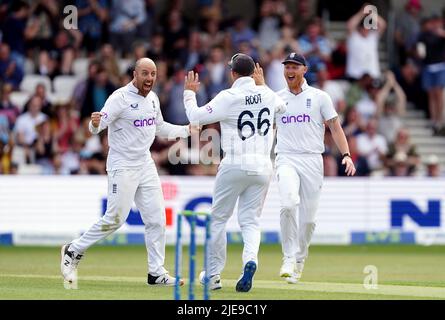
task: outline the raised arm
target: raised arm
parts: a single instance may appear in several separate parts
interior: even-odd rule
[[[196,93],[199,89],[200,84],[198,74],[196,74],[191,70],[185,78],[184,93],[184,103],[186,114],[191,124],[199,126],[222,121],[227,115],[227,111],[230,104],[230,97],[223,92],[218,93],[209,103],[202,107],[197,106]]]
[[[166,138],[169,140],[174,140],[177,138],[186,138],[190,136],[190,126],[188,125],[183,126],[179,125],[175,125],[164,121],[160,108],[159,109],[156,119],[156,135],[162,138]]]
[[[106,101],[104,106],[100,112],[92,112],[91,119],[89,123],[89,131],[93,134],[97,134],[103,130],[108,127],[108,125],[117,119],[120,115],[122,111],[122,107],[125,107],[125,103],[123,102],[123,98],[122,93],[113,93]]]

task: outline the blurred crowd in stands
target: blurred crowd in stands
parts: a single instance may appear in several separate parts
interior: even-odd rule
[[[281,61],[290,51],[305,54],[310,66],[306,78],[309,84],[329,93],[339,114],[348,139],[352,157],[357,167],[357,176],[383,175],[389,176],[442,175],[438,157],[431,153],[423,163],[402,118],[408,110],[421,110],[429,121],[432,136],[444,136],[445,41],[444,16],[425,14],[420,0],[408,0],[397,16],[393,41],[396,49],[395,63],[384,70],[380,64],[379,46],[388,28],[387,21],[379,16],[376,29],[366,27],[363,7],[349,18],[344,41],[335,41],[330,38],[323,19],[310,11],[308,0],[296,0],[298,14],[292,13],[284,0],[258,0],[255,19],[248,20],[240,16],[228,16],[223,0],[197,0],[193,20],[186,16],[183,1],[170,0],[161,13],[154,0],[86,0],[64,1],[49,0],[21,1],[0,1],[0,174],[26,173],[25,168],[33,168],[44,174],[105,174],[105,164],[108,148],[106,131],[96,136],[89,133],[87,125],[91,113],[100,110],[110,93],[131,81],[134,61],[147,55],[156,62],[158,70],[157,80],[154,90],[159,96],[165,120],[175,124],[188,124],[182,101],[184,75],[190,69],[199,73],[202,85],[197,104],[202,105],[231,84],[226,61],[236,52],[248,53],[263,66],[267,84],[276,91],[286,87]],[[218,165],[193,164],[173,165],[168,162],[168,150],[176,142],[156,138],[151,153],[161,174],[188,175],[215,175]],[[342,176],[341,156],[326,129],[325,176]],[[78,29],[65,29],[63,9],[67,5],[75,5],[78,11]],[[205,127],[219,129],[218,124]]]

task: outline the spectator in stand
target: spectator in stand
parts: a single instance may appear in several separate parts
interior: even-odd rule
[[[80,117],[82,122],[86,119],[89,120],[92,112],[99,112],[102,108],[108,96],[114,92],[115,88],[108,78],[108,75],[105,69],[101,66],[99,67],[95,76],[94,81],[89,82],[86,90],[84,103],[82,105]]]
[[[429,177],[440,177],[441,175],[440,168],[439,159],[436,154],[431,154],[427,159],[425,163],[426,169],[426,175]]]
[[[51,102],[48,100],[46,92],[46,86],[42,83],[38,83],[35,88],[35,92],[34,93],[29,100],[25,103],[24,107],[23,112],[27,112],[29,108],[29,105],[31,101],[33,96],[39,96],[42,102],[42,106],[41,111],[49,117],[51,117],[53,113],[52,106]]]
[[[25,63],[26,45],[25,41],[30,37],[30,29],[26,26],[30,11],[30,6],[24,1],[18,0],[10,3],[10,7],[9,14],[1,27],[2,35],[1,41],[7,44],[11,52],[11,57],[12,59],[20,70],[24,70]],[[4,74],[1,71],[0,74]]]
[[[217,46],[222,46],[224,41],[224,32],[221,31],[220,26],[220,21],[217,19],[213,18],[207,20],[204,25],[204,30],[202,35],[208,44],[210,48]]]
[[[163,34],[159,30],[155,32],[154,32],[150,40],[150,42],[147,51],[147,56],[154,60],[155,61],[163,60],[166,56],[166,51],[164,51],[164,47],[165,41]]]
[[[301,53],[301,51],[298,40],[296,38],[296,29],[290,26],[283,26],[281,29],[281,37],[277,43],[275,47],[275,49],[279,48],[279,50],[284,50],[286,55],[290,53],[291,52]]]
[[[62,10],[59,7],[59,5],[56,0],[48,0],[44,1],[40,0],[32,3],[30,11],[30,17],[27,22],[26,33],[26,49],[50,50],[52,46],[52,41],[56,34],[59,27],[59,15]]]
[[[12,130],[16,121],[16,120],[20,113],[18,106],[14,105],[10,99],[10,95],[12,91],[13,87],[10,83],[4,83],[2,86],[1,94],[0,107],[0,115],[4,116],[7,118],[9,125],[9,129]]]
[[[230,35],[230,37],[234,51],[239,52],[241,43],[250,43],[253,47],[257,48],[258,46],[257,39],[257,35],[254,30],[250,27],[245,19],[241,17],[235,17],[233,27],[229,28],[228,32]]]
[[[349,148],[351,158],[355,166],[356,170],[355,176],[369,176],[371,171],[370,170],[367,159],[363,156],[359,154],[357,146],[357,138],[352,135],[347,137]],[[346,176],[345,172],[344,167],[341,163],[343,159],[340,153],[337,157],[338,176]]]
[[[72,103],[76,111],[80,112],[80,111],[85,100],[86,92],[88,87],[93,83],[98,71],[101,67],[101,63],[97,60],[93,60],[88,64],[88,69],[87,78],[82,80],[77,83],[74,89],[72,99]]]
[[[0,113],[0,140],[2,143],[2,147],[8,144],[10,139],[10,126],[9,121],[6,115]]]
[[[183,103],[184,81],[186,75],[186,71],[182,68],[178,66],[169,85],[168,94],[168,98],[166,108],[163,114],[165,121],[173,123],[180,125],[184,125],[190,123],[185,112]],[[205,87],[201,86],[200,90],[197,95],[197,100],[199,105],[204,105],[208,100],[205,93]]]
[[[73,135],[69,144],[69,149],[61,155],[62,166],[64,169],[72,174],[78,174],[80,169],[80,153],[83,147],[84,141],[82,136],[76,132],[74,136]]]
[[[64,166],[63,160],[63,156],[61,152],[56,151],[52,154],[51,163],[51,171],[47,173],[49,174],[58,175],[68,175],[71,173],[69,169],[65,167]]]
[[[41,112],[42,104],[41,98],[37,96],[33,96],[30,102],[29,106],[29,110],[18,117],[14,129],[16,145],[23,148],[26,163],[32,163],[34,160],[34,143],[38,136],[36,130],[36,126],[41,123],[47,120],[47,115]]]
[[[160,60],[156,62],[157,68],[157,77],[156,81],[154,85],[153,91],[157,93],[160,103],[161,108],[165,108],[167,104],[169,92],[171,84],[168,77],[168,66],[166,61],[164,60]]]
[[[378,121],[374,118],[367,123],[365,132],[357,136],[357,147],[359,155],[363,156],[366,158],[371,171],[380,171],[384,169],[384,162],[388,149],[387,143],[384,137],[377,132]]]
[[[398,65],[404,65],[406,61],[409,56],[414,56],[415,43],[418,36],[420,32],[420,14],[422,10],[422,5],[420,0],[408,0],[405,6],[403,11],[399,13],[395,20],[396,24],[394,35],[398,56]]]
[[[445,86],[445,30],[443,26],[442,18],[438,16],[432,16],[424,21],[422,28],[422,33],[419,35],[417,49],[418,54],[422,60],[423,65],[422,78],[423,88],[428,92],[429,108],[433,132],[434,135],[438,135],[445,136],[445,125],[443,121],[444,97],[443,93]]]
[[[265,79],[266,83],[272,90],[276,92],[282,89],[287,87],[286,79],[282,76],[284,72],[284,66],[282,63],[287,55],[291,52],[295,52],[296,51],[291,51],[288,53],[282,45],[278,44],[272,52],[268,55],[263,56],[263,62],[265,66]],[[264,57],[268,57],[266,58],[270,61],[264,61]]]
[[[327,152],[324,152],[322,156],[323,160],[323,164],[324,176],[326,177],[333,176],[337,176],[338,174],[338,166],[337,162],[335,158],[331,153]]]
[[[382,81],[376,79],[371,82],[371,84],[367,86],[365,91],[361,98],[356,103],[356,108],[361,117],[365,124],[372,118],[377,116],[377,102],[379,93],[382,87]]]
[[[136,41],[133,45],[133,55],[132,60],[135,62],[130,65],[126,71],[126,75],[128,75],[130,79],[127,83],[132,79],[136,61],[144,57],[147,57],[147,50],[148,44],[145,42],[140,41]],[[122,81],[119,82],[122,83]]]
[[[117,57],[113,48],[110,44],[107,43],[102,45],[98,59],[101,63],[107,74],[110,82],[116,87],[118,86],[119,82],[120,75],[120,71]]]
[[[171,10],[168,15],[167,22],[164,33],[164,45],[163,52],[166,56],[170,62],[174,61],[176,58],[186,54],[187,48],[187,41],[189,34],[188,26],[184,23],[184,19],[180,11],[176,10]]]
[[[186,51],[183,51],[183,56],[179,57],[181,65],[185,67],[186,70],[191,70],[195,69],[196,71],[200,73],[204,67],[204,63],[205,59],[202,49],[203,44],[200,35],[198,31],[195,30],[190,33],[190,36],[188,42],[188,47]]]
[[[415,109],[424,111],[425,115],[429,118],[428,98],[427,94],[425,90],[423,90],[422,85],[419,68],[412,59],[407,59],[405,64],[401,66],[400,70],[396,74],[397,82],[399,83],[405,94],[407,99],[407,103],[411,104]]]
[[[310,67],[308,72],[306,73],[305,77],[309,85],[313,85],[316,81],[316,71],[318,65],[324,63],[324,64],[329,63],[331,59],[330,55],[332,50],[329,42],[327,38],[323,35],[323,31],[321,22],[321,18],[314,18],[310,20],[305,32],[298,40],[301,52],[306,58]]]
[[[385,84],[378,94],[377,97],[377,116],[379,120],[379,132],[386,138],[387,142],[394,142],[397,133],[403,126],[401,118],[405,113],[406,109],[406,96],[403,91],[403,90],[397,82],[394,75],[391,71],[386,71],[386,80]],[[394,96],[390,95],[393,90],[394,92]]]
[[[39,67],[37,71],[39,74],[48,76],[52,79],[56,76],[61,74],[64,75],[73,75],[73,65],[81,40],[81,35],[79,31],[74,29],[68,30],[60,30],[55,37],[51,49],[48,51],[42,50],[39,55]]]
[[[94,54],[98,50],[103,37],[102,31],[103,25],[108,18],[108,6],[106,0],[76,0],[75,5],[78,10],[78,23],[79,29],[83,36],[82,39],[82,47],[86,49],[88,55]]]
[[[420,158],[417,152],[415,145],[410,142],[409,136],[409,132],[405,128],[401,128],[397,133],[395,141],[389,145],[388,151],[386,157],[386,165],[390,170],[394,170],[394,166],[396,162],[395,156],[398,154],[405,154],[407,158],[406,161],[408,165],[408,174],[411,175],[415,172],[417,168],[420,163]]]
[[[281,6],[275,1],[269,0],[265,0],[261,5],[260,11],[258,31],[258,37],[260,49],[264,51],[268,51],[272,50],[280,39],[280,16],[286,11],[285,7]]]
[[[346,104],[345,95],[341,86],[338,82],[330,80],[328,71],[326,65],[322,63],[319,63],[315,71],[317,76],[317,80],[315,86],[316,87],[326,92],[331,98],[335,108],[340,118],[340,122],[343,119],[346,108]]]
[[[145,2],[142,0],[124,0],[126,1],[113,0],[110,12],[110,18],[111,20],[109,26],[110,36],[110,40],[112,47],[118,49],[123,56],[129,55],[129,50],[132,46],[133,42],[137,39],[137,28],[145,22],[146,18]]]
[[[36,129],[37,135],[36,139],[34,143],[35,153],[35,163],[41,166],[43,174],[53,174],[53,168],[52,161],[53,153],[57,150],[53,135],[51,131],[51,127],[49,119],[47,119],[42,122],[36,125]]]
[[[358,101],[362,99],[367,93],[368,88],[373,85],[373,78],[368,74],[363,74],[358,80],[353,82],[350,86],[346,94],[346,102],[348,107],[352,107],[356,105]]]
[[[224,53],[222,48],[217,46],[211,49],[209,58],[206,63],[205,67],[206,71],[206,75],[203,80],[203,82],[205,85],[209,99],[213,99],[219,92],[229,87],[229,76],[227,73],[227,65],[224,59]]]
[[[409,168],[408,159],[407,155],[403,152],[397,152],[392,159],[392,165],[389,169],[387,173],[387,175],[395,177],[406,177],[411,176],[411,174]]]
[[[54,140],[56,147],[57,151],[64,153],[70,149],[70,144],[74,137],[75,133],[79,126],[79,119],[73,115],[68,104],[66,105],[59,105],[55,106],[55,116],[51,123],[53,131]]]
[[[5,43],[0,43],[0,81],[6,83],[12,84],[14,90],[18,90],[24,75],[23,71],[16,62],[11,58],[9,45]]]
[[[353,79],[360,79],[364,74],[368,73],[374,78],[380,78],[380,73],[379,55],[378,48],[379,38],[382,36],[386,29],[386,21],[380,16],[378,16],[377,26],[377,30],[370,29],[365,23],[366,14],[363,6],[354,16],[352,16],[347,23],[348,34],[347,45],[347,58],[346,75]]]
[[[357,111],[355,107],[351,107],[346,110],[343,123],[342,126],[346,136],[356,136],[366,131],[366,126],[362,119],[360,115]]]

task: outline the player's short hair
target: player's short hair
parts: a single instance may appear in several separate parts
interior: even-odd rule
[[[249,56],[245,54],[241,53],[238,53],[233,56],[232,57],[229,63],[229,65],[231,68],[233,72],[235,72],[241,76],[249,76],[253,74],[255,66],[253,59]]]

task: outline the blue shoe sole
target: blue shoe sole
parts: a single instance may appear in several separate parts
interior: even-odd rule
[[[251,261],[247,262],[244,268],[244,272],[242,278],[237,282],[236,289],[237,292],[248,292],[251,288],[252,287],[253,277],[256,271],[257,267],[256,263],[254,261]]]

